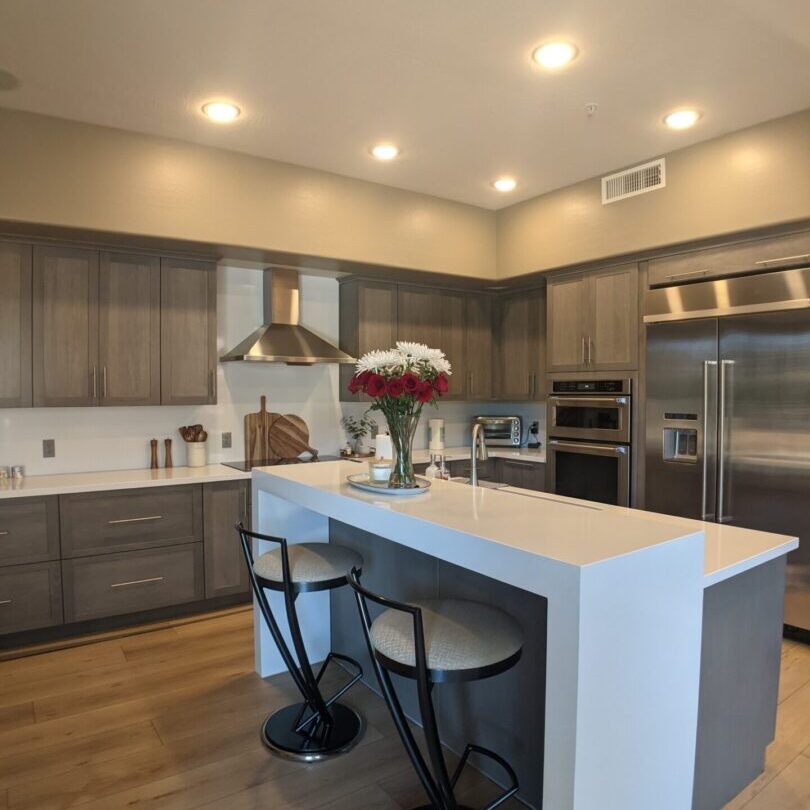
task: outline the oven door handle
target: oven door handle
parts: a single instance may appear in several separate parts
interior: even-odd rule
[[[586,450],[589,451],[595,451],[591,454],[618,455],[626,455],[628,451],[628,447],[624,445],[612,445],[596,444],[585,442],[566,442],[555,439],[550,439],[548,444],[560,449],[578,451]]]
[[[592,397],[574,396],[567,397],[565,396],[549,396],[548,400],[556,404],[563,403],[567,406],[587,406],[591,404],[611,404],[626,406],[629,402],[628,396],[596,396]]]

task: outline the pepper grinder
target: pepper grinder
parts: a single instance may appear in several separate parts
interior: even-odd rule
[[[151,456],[150,469],[159,469],[158,458],[158,443],[157,439],[150,439]]]
[[[172,452],[172,438],[166,438],[164,442],[165,446],[165,462],[164,466],[168,469],[173,467]]]

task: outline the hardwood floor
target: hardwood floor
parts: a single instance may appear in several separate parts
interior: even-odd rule
[[[305,766],[271,757],[258,740],[258,726],[265,714],[295,698],[288,675],[262,680],[253,673],[251,611],[241,610],[197,621],[14,660],[0,661],[0,810],[60,810],[77,807],[87,810],[118,810],[135,806],[144,810],[216,810],[406,810],[424,800],[383,703],[365,688],[355,688],[346,697],[368,720],[368,730],[361,744],[350,754],[323,764]],[[728,810],[802,810],[810,805],[810,648],[785,641],[777,736],[769,750],[766,772],[728,806]],[[460,800],[481,807],[497,790],[474,771],[466,772]],[[515,801],[502,805],[507,810],[522,807]]]

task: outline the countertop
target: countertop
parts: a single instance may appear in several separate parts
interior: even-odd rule
[[[346,476],[357,471],[356,465],[349,462],[331,462],[318,465],[255,469],[256,477],[271,476],[286,482],[284,489],[299,502],[312,503],[315,498],[338,498],[365,504],[379,512],[381,531],[391,514],[411,517],[417,521],[443,527],[454,533],[470,535],[568,564],[582,567],[702,532],[704,536],[704,588],[798,548],[797,538],[593,503],[511,487],[493,490],[440,480],[434,481],[430,492],[422,495],[399,497],[368,494],[350,487],[346,482]]]
[[[177,467],[166,469],[142,469],[29,476],[19,480],[15,479],[0,482],[0,499],[36,496],[59,495],[86,492],[120,490],[151,487],[249,479],[250,473],[238,471],[220,464],[210,464],[199,468]]]
[[[519,448],[503,446],[487,446],[489,457],[541,463],[546,463],[546,452],[544,447],[533,449],[523,447]],[[442,452],[446,461],[469,460],[471,456],[471,447],[461,447],[447,448],[443,451],[433,451]],[[429,463],[431,451],[427,449],[414,450],[412,459],[414,463]]]

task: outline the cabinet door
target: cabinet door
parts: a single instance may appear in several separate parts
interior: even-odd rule
[[[544,491],[545,465],[537,462],[527,462],[509,459],[499,459],[499,481],[509,485],[529,490]]]
[[[497,395],[500,400],[525,400],[531,398],[534,390],[534,359],[530,356],[537,339],[536,322],[532,317],[532,308],[529,297],[524,293],[503,297],[498,303],[497,325],[498,347],[498,362],[496,367]]]
[[[60,563],[56,561],[46,562],[0,568],[0,634],[25,631],[62,624],[63,615],[62,606],[62,585]]]
[[[472,294],[467,296],[466,307],[466,359],[467,381],[467,398],[473,400],[491,399],[493,395],[493,323],[492,296]]]
[[[26,407],[32,405],[31,358],[31,296],[32,288],[31,257],[32,249],[30,245],[0,242],[0,407]]]
[[[98,287],[99,257],[97,252],[70,248],[35,246],[34,251],[33,290],[33,405],[38,406],[84,406],[97,404],[99,387],[98,362]]]
[[[595,272],[589,275],[589,289],[588,368],[595,370],[620,370],[637,368],[638,342],[638,266],[634,264]]]
[[[162,259],[161,265],[161,404],[216,404],[216,267],[213,263]]]
[[[469,357],[466,347],[466,297],[464,293],[448,291],[441,291],[440,296],[441,308],[439,337],[434,347],[444,351],[451,365],[450,386],[448,393],[442,399],[462,400],[468,397]]]
[[[434,288],[405,285],[398,285],[397,298],[397,340],[423,343],[433,348],[439,348],[441,339],[442,300],[443,292]]]
[[[340,284],[339,313],[340,348],[357,359],[372,349],[385,349],[393,347],[397,339],[397,288],[395,284],[364,280],[354,280]],[[353,365],[340,364],[340,400],[345,401],[370,401],[366,395],[353,395],[346,389],[355,369]]]
[[[548,371],[578,370],[586,367],[587,347],[587,278],[582,275],[558,277],[549,281],[547,290],[548,334],[547,365]]]
[[[100,405],[160,405],[160,269],[158,259],[128,254],[102,253],[100,261],[99,290],[99,339]]]
[[[203,484],[204,534],[205,583],[205,598],[237,593],[249,594],[249,579],[240,541],[234,526],[240,520],[249,525],[248,505],[249,481],[227,481]]]
[[[547,358],[547,292],[545,287],[530,292],[528,296],[530,322],[533,332],[532,342],[529,348],[530,368],[533,375],[531,399],[545,401],[546,396],[545,383],[545,377]]]

